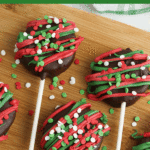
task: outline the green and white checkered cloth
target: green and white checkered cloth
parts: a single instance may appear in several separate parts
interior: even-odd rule
[[[86,6],[91,12],[96,13],[112,13],[120,15],[131,15],[142,14],[148,12],[150,12],[150,4],[86,4]]]

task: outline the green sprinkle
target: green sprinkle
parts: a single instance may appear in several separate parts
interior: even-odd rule
[[[118,88],[120,86],[120,82],[117,82],[116,85]]]
[[[108,122],[107,115],[105,113],[101,113],[104,115],[99,119],[105,124]]]
[[[41,20],[41,18],[37,18],[36,20]]]
[[[17,41],[19,42],[23,42],[23,39],[21,38]]]
[[[60,52],[64,51],[64,47],[62,46],[60,46],[59,50]]]
[[[126,86],[125,91],[126,94],[127,92],[128,94],[129,90]]]
[[[66,145],[67,144],[63,141],[62,140],[61,144],[64,148]]]
[[[89,141],[90,141],[90,137],[88,137],[84,140]]]
[[[82,97],[81,102],[85,103],[83,102],[86,102],[86,100],[87,99],[83,98]]]
[[[48,123],[53,123],[53,119],[51,117],[49,120],[48,118]]]
[[[103,136],[104,134],[102,130],[99,130],[98,133],[100,136]]]
[[[62,94],[63,99],[64,98],[68,97],[67,96],[67,95],[64,91]]]
[[[68,125],[69,124],[72,124],[73,123],[71,119],[67,120]]]
[[[12,66],[12,68],[16,68],[17,66],[17,64],[13,63]]]
[[[76,47],[74,46],[70,46],[70,49],[74,49]]]
[[[57,148],[53,147],[52,146],[52,150],[57,150]]]
[[[54,134],[50,134],[49,137],[52,138],[54,137]]]
[[[46,19],[50,18],[46,15],[44,17],[44,19],[48,20]]]
[[[39,25],[39,27],[42,27],[44,25]]]
[[[107,150],[107,148],[108,147],[104,146],[103,145],[102,150]]]
[[[132,78],[136,78],[136,74],[134,73],[132,73],[131,76]]]
[[[89,150],[93,150],[95,149],[91,146],[87,149]]]
[[[45,37],[46,37],[46,32],[42,32],[42,36]]]
[[[47,39],[51,38],[52,37],[51,33],[47,33],[46,38]]]
[[[50,46],[52,48],[54,48],[54,43],[51,43]]]
[[[41,61],[37,63],[37,66],[44,66],[44,61]]]
[[[17,78],[17,75],[15,74],[10,75],[13,77],[11,78]]]
[[[111,79],[112,75],[110,73],[108,76],[108,79]]]
[[[110,114],[114,114],[114,109],[112,108],[110,108],[109,111]]]
[[[76,39],[71,39],[70,42],[74,42],[75,40]]]
[[[146,102],[149,104],[150,104],[150,101]]]
[[[57,87],[57,83],[56,82],[52,82],[52,85],[55,87]]]
[[[107,91],[108,96],[109,95],[112,95],[112,92],[111,91]]]
[[[138,116],[133,119],[137,122],[140,121],[140,118]]]
[[[114,67],[113,69],[118,69],[118,67]]]
[[[58,47],[58,45],[56,44],[54,44],[54,49],[57,49]]]
[[[45,41],[42,41],[42,46],[45,46]]]
[[[41,43],[38,43],[37,45],[40,50],[41,47]]]
[[[81,96],[82,95],[86,92],[82,89],[80,91]]]
[[[68,116],[67,114],[64,118],[65,120],[69,120],[70,118],[69,114]]]
[[[108,131],[104,133],[104,136],[108,136],[110,132],[111,131]]]
[[[61,127],[61,129],[65,129],[65,125],[63,124],[59,127]]]
[[[69,140],[73,140],[73,136],[69,136],[68,139]]]
[[[46,21],[51,24],[53,22],[51,21],[53,20],[49,19]]]
[[[129,79],[130,77],[129,73],[128,75],[127,73],[125,76],[126,79]]]
[[[110,82],[108,82],[110,87],[111,85],[112,87],[112,83]]]
[[[68,21],[64,18],[63,17],[63,22],[66,23]]]
[[[98,63],[100,66],[103,62],[102,61],[98,61]]]
[[[53,76],[53,81],[56,82],[58,82],[58,77],[56,75],[54,78]]]

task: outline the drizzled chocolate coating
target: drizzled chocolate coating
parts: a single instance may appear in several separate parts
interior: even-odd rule
[[[52,77],[57,76],[63,72],[67,70],[72,63],[74,59],[75,55],[75,52],[72,56],[62,59],[63,61],[63,63],[61,64],[58,63],[58,61],[55,61],[47,65],[43,68],[42,72],[36,72],[35,69],[35,64],[29,64],[29,62],[33,60],[34,56],[32,57],[24,57],[24,56],[20,59],[21,63],[25,66],[25,68],[31,72],[35,75],[40,77],[42,80],[46,78],[47,77],[54,78]],[[51,43],[55,43],[53,42],[64,40],[70,38],[74,38],[76,37],[75,34],[69,34],[71,35],[64,36],[57,39],[55,38],[50,38]],[[46,29],[46,25],[41,26],[43,27],[37,27],[39,28],[35,31],[41,31],[45,29]],[[23,48],[35,48],[36,46],[36,44],[32,43],[34,44],[29,45]],[[33,29],[33,27],[28,27],[30,28],[27,28],[26,32],[29,34]],[[50,54],[52,54],[52,55],[56,53],[58,53],[54,51],[49,53],[47,53],[40,56],[46,56]],[[56,25],[55,23],[52,23],[51,26],[52,27]],[[42,41],[44,40],[40,41],[40,44]]]
[[[129,106],[134,104],[140,97],[138,96],[125,96],[123,97],[113,97],[105,99],[104,98],[104,102],[105,102],[114,107],[120,107],[122,102],[126,102],[126,106]],[[132,91],[136,91],[137,93],[141,93],[145,92],[148,88],[150,86],[146,85],[142,85],[144,86],[134,87],[129,87],[128,90],[129,88],[129,93],[132,93]],[[149,74],[149,70],[147,68],[144,70],[139,69],[141,70],[139,70],[127,72],[124,74],[128,74],[131,75],[133,73],[137,74],[136,75],[136,76],[140,76],[140,77],[144,75],[148,75]],[[132,59],[128,60],[125,60],[125,64],[128,66],[131,66],[131,62],[133,61],[136,63],[134,64],[139,64],[145,61],[141,60],[136,60],[136,61]],[[123,50],[117,53],[116,54],[120,55],[125,54],[133,51],[129,48],[125,49],[127,50]],[[110,62],[109,64],[109,68],[119,67],[118,66],[118,61],[113,61],[115,62]],[[116,93],[124,93],[124,89],[113,89],[111,90],[113,94]],[[116,57],[113,53],[112,55],[105,58],[103,59],[109,59],[114,58]],[[94,91],[99,85],[95,86],[93,86],[91,87],[91,91]],[[98,72],[96,71],[92,71],[92,74]],[[101,66],[104,67],[105,67],[103,63]],[[106,95],[108,93],[101,95],[102,96]]]
[[[66,109],[65,109],[59,113],[54,117],[53,118],[54,122],[46,125],[43,131],[43,135],[44,134],[52,127],[57,123],[60,118],[65,116],[66,115],[67,115],[74,105],[75,104],[72,105]],[[100,143],[99,143],[96,145],[97,147],[93,150],[99,150],[100,147],[103,140],[103,137],[100,137]],[[88,108],[84,109],[79,115],[79,117],[86,113],[87,112],[91,110]],[[86,132],[89,130],[85,128],[85,132]],[[98,119],[98,122],[100,122],[100,119]],[[66,149],[66,150],[70,150],[68,149],[70,148]],[[56,111],[58,109],[57,107]]]
[[[13,111],[13,112],[9,114],[9,119],[5,120],[3,117],[2,121],[3,119],[3,124],[5,124],[1,126],[0,124],[0,136],[5,135],[8,131],[10,127],[14,121],[14,120],[16,116],[16,111]],[[12,99],[11,97],[10,100],[4,104],[5,105],[1,108],[0,109],[0,113],[8,108],[12,106],[11,104],[10,106],[9,102],[13,100]],[[1,99],[0,99],[1,102],[3,100]]]

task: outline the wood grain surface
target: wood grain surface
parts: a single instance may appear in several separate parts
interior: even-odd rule
[[[46,15],[55,16],[59,18],[65,18],[68,20],[74,21],[80,30],[77,34],[85,38],[79,47],[76,56],[80,61],[79,65],[72,64],[70,68],[64,73],[59,76],[59,80],[66,80],[63,91],[67,93],[67,98],[62,98],[61,95],[62,91],[57,88],[50,92],[49,86],[51,83],[51,79],[47,78],[46,80],[38,128],[39,130],[44,121],[51,113],[54,109],[56,105],[60,105],[65,104],[71,100],[79,101],[82,98],[86,98],[86,95],[80,95],[78,90],[82,89],[86,90],[87,86],[84,77],[91,73],[90,64],[94,59],[102,53],[119,47],[124,48],[130,47],[133,50],[142,49],[146,53],[150,54],[150,33],[118,22],[110,19],[105,18],[83,11],[61,5],[55,5],[49,4],[41,5],[25,4],[27,5],[13,4],[5,4],[0,6],[0,50],[6,50],[6,56],[0,56],[3,60],[0,64],[0,80],[10,85],[10,89],[14,94],[14,98],[20,100],[19,111],[15,120],[8,133],[9,139],[0,143],[0,150],[28,150],[33,119],[33,116],[28,115],[28,110],[35,110],[36,101],[38,93],[38,88],[40,79],[29,73],[20,63],[14,70],[11,66],[14,61],[14,46],[16,42],[17,36],[20,31],[25,31],[27,22],[28,22],[37,18],[42,18]],[[135,104],[127,108],[126,111],[122,144],[122,150],[129,150],[137,143],[129,137],[132,134],[136,128],[141,133],[148,131],[150,126],[149,122],[150,114],[150,105],[146,104],[149,99],[150,101],[150,96],[141,99]],[[115,112],[113,115],[109,114],[109,109],[112,107],[102,102],[95,102],[90,100],[86,100],[92,104],[92,109],[97,109],[107,114],[109,120],[108,123],[112,129],[110,135],[104,139],[102,146],[107,146],[108,150],[115,150],[117,138],[118,126],[119,122],[120,108],[114,108]],[[40,150],[40,140],[42,136],[42,132],[38,132],[36,140],[35,150]],[[137,123],[137,127],[132,127],[131,124],[134,120],[134,116],[138,116],[142,119]],[[76,85],[69,85],[69,80],[72,75],[76,78]],[[22,88],[19,90],[15,89],[15,82],[21,82]],[[30,89],[25,88],[25,83],[30,81],[31,85]],[[53,94],[56,98],[53,100],[49,100],[48,97]],[[12,72],[16,74],[18,78],[14,79],[11,76]]]

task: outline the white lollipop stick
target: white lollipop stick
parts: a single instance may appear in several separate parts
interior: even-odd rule
[[[36,136],[37,129],[39,117],[40,111],[42,100],[43,91],[44,89],[45,79],[43,80],[41,80],[40,83],[38,95],[36,107],[34,119],[32,130],[30,142],[29,150],[34,150],[34,148]]]
[[[123,130],[124,120],[125,114],[126,102],[123,102],[121,105],[121,109],[120,116],[119,125],[118,136],[116,150],[121,150],[121,146],[122,136]]]

